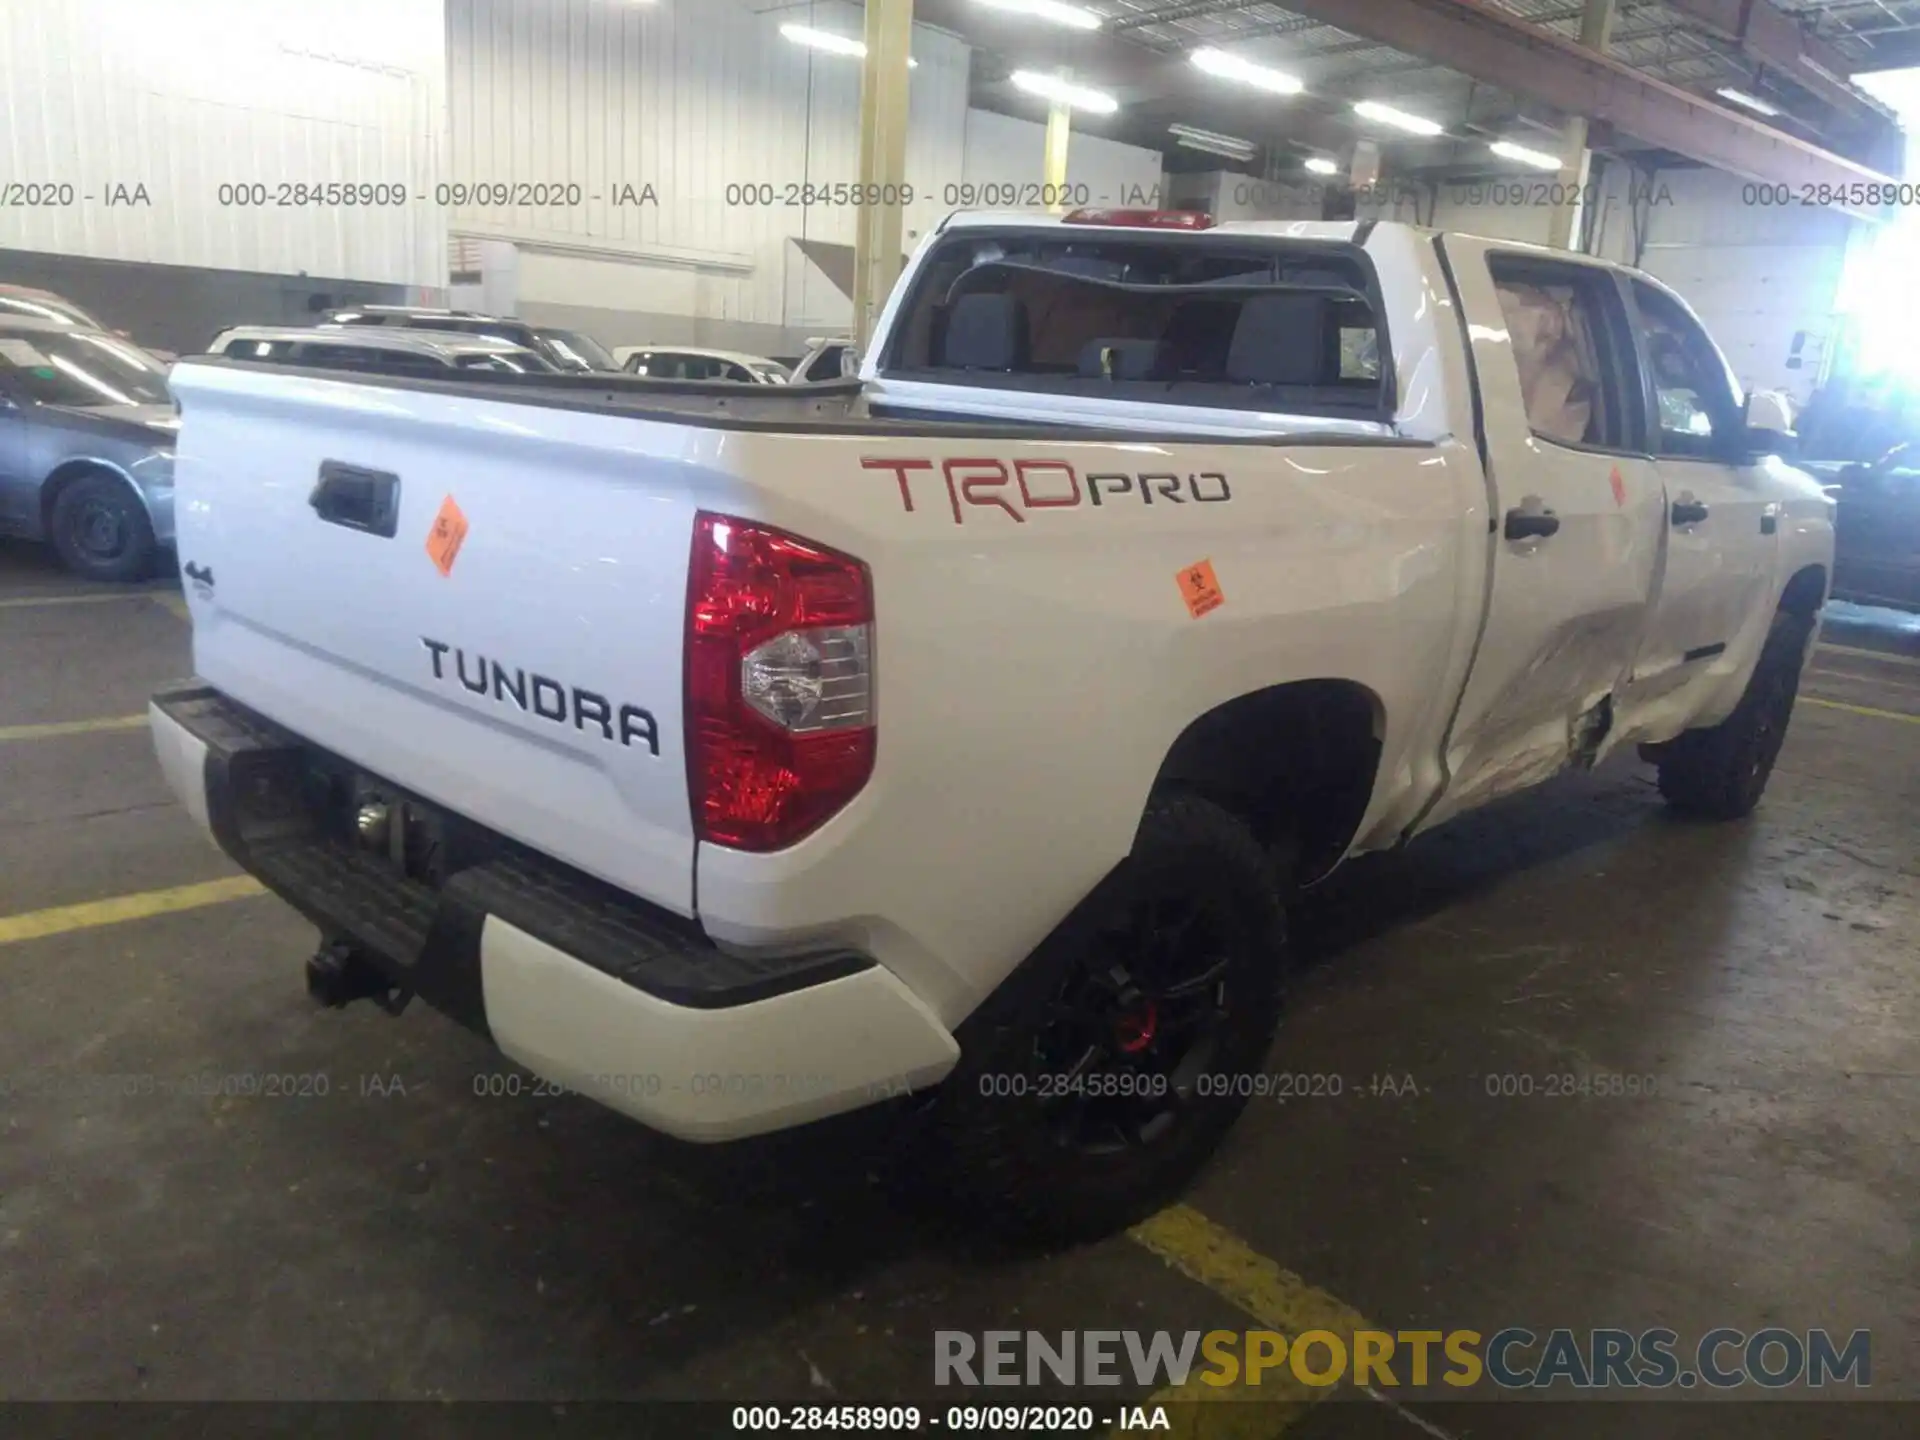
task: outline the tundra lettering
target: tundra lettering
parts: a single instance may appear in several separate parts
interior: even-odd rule
[[[443,658],[452,650],[459,682],[469,691],[562,725],[571,720],[574,728],[586,733],[591,723],[605,740],[614,741],[614,709],[608,698],[589,690],[566,686],[549,677],[506,666],[475,653],[470,676],[467,651],[423,636],[421,644],[429,651],[434,679],[447,679]],[[644,745],[655,757],[660,753],[658,724],[651,712],[638,706],[621,705],[618,712],[619,743],[624,746]]]

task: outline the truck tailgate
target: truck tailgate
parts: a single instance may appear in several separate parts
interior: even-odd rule
[[[671,424],[400,388],[372,388],[298,374],[185,363],[171,377],[185,416],[177,456],[178,550],[193,616],[195,669],[207,683],[368,772],[663,907],[692,915],[694,848],[682,743],[682,632],[695,495],[726,483],[700,462],[716,438]]]

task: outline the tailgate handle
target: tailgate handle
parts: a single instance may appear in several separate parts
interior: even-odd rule
[[[400,491],[399,476],[329,460],[321,462],[318,481],[308,501],[322,521],[390,539],[397,533]]]

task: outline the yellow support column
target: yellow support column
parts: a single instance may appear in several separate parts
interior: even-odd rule
[[[1043,165],[1043,194],[1054,197],[1048,206],[1053,213],[1062,213],[1066,208],[1061,198],[1065,194],[1069,140],[1071,132],[1071,106],[1064,101],[1055,101],[1050,109],[1045,134]]]
[[[1550,219],[1549,244],[1556,248],[1573,249],[1577,245],[1581,228],[1584,192],[1590,177],[1591,152],[1588,148],[1589,123],[1586,116],[1576,116],[1569,120],[1564,133],[1562,181],[1567,186],[1567,198],[1555,207]],[[1586,0],[1580,35],[1581,45],[1605,54],[1616,12],[1616,0]]]
[[[883,202],[857,207],[852,331],[856,347],[863,352],[899,273],[903,238],[903,205],[901,201],[909,111],[908,68],[913,0],[867,0],[865,11],[865,45],[861,98],[860,177],[862,198]]]

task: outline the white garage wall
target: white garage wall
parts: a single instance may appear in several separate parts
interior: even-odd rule
[[[1028,190],[1040,186],[1044,171],[1045,124],[973,108],[967,112],[963,179],[972,189],[974,208],[996,208],[1044,197]],[[1165,194],[1160,153],[1113,141],[1089,132],[1076,130],[1068,137],[1067,176],[1070,198],[1078,203],[1084,186],[1085,204],[1159,208]],[[970,204],[966,192],[943,192],[940,199],[962,206]]]
[[[0,248],[228,270],[437,287],[445,284],[445,223],[430,197],[443,149],[445,80],[441,0],[6,0],[0,13],[0,175],[8,180],[73,185],[74,204],[0,208]],[[405,204],[365,208],[237,207],[219,202],[223,182],[382,182],[406,187]],[[149,204],[108,205],[105,198],[114,186],[145,186]]]
[[[778,32],[789,21],[859,37],[862,10],[840,3],[787,5],[761,13],[739,0],[643,6],[624,0],[448,0],[448,50],[451,79],[451,179],[581,185],[585,204],[542,208],[466,207],[452,217],[458,234],[513,240],[520,250],[517,309],[528,318],[579,325],[612,345],[662,340],[789,354],[805,329],[849,322],[850,306],[818,269],[794,259],[793,238],[852,245],[856,211],[843,204],[788,205],[788,187],[858,181],[859,61],[797,46]],[[938,220],[942,186],[963,174],[969,50],[952,36],[916,26],[906,178],[917,193],[905,223],[915,233]],[[773,204],[729,204],[729,185],[771,186]],[[620,184],[654,187],[657,203],[613,204]]]
[[[1850,235],[1857,222],[1832,210],[1751,204],[1748,183],[1719,171],[1661,171],[1659,181],[1671,191],[1671,203],[1654,204],[1641,266],[1679,291],[1707,323],[1745,387],[1787,390],[1804,404],[1816,384],[1821,359],[1834,334],[1839,285]],[[1795,336],[1805,334],[1799,368],[1789,367]]]

